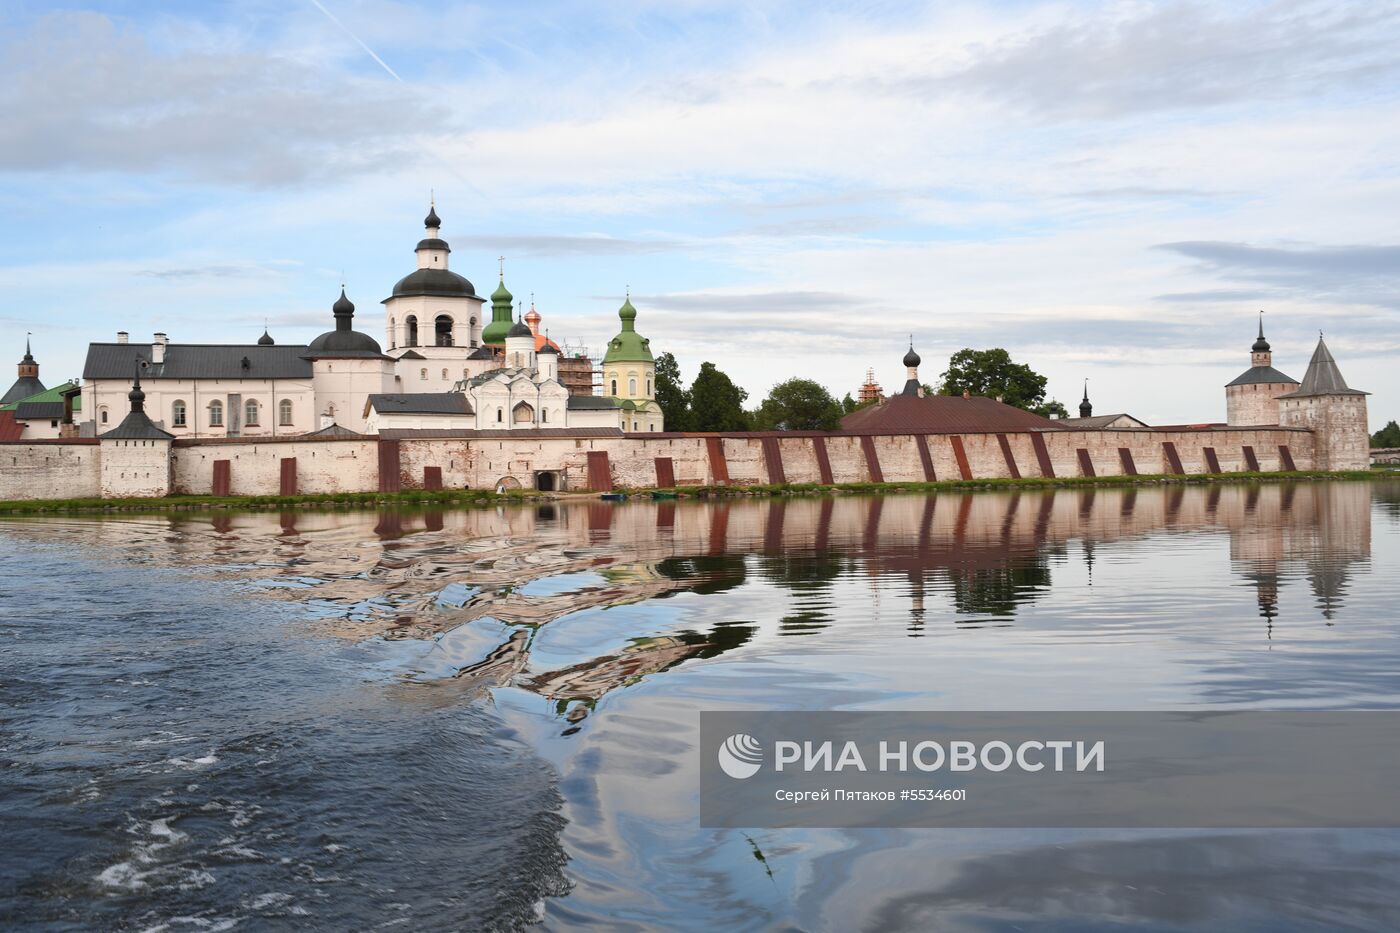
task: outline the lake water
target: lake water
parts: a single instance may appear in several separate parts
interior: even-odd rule
[[[583,502],[451,512],[297,512],[12,520],[0,524],[0,926],[53,930],[510,929],[539,920],[545,929],[790,930],[1394,929],[1400,925],[1400,831],[712,830],[698,828],[698,711],[716,709],[1323,709],[1400,708],[1400,481],[604,504]]]

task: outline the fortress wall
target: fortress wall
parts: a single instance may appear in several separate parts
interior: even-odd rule
[[[637,436],[613,437],[523,436],[519,438],[417,437],[399,439],[397,487],[407,489],[423,488],[425,467],[438,467],[444,488],[492,488],[508,477],[523,488],[535,488],[537,471],[557,472],[562,490],[587,490],[589,452],[607,452],[613,485],[623,488],[653,488],[656,484],[656,458],[670,458],[676,485],[698,485],[716,482],[708,450],[712,435]],[[177,441],[170,454],[173,491],[186,494],[215,493],[215,462],[228,460],[230,495],[276,495],[281,489],[282,459],[295,457],[298,494],[379,490],[381,442],[377,437],[342,439]],[[1171,473],[1162,449],[1165,441],[1174,443],[1187,474],[1210,472],[1204,449],[1213,448],[1223,473],[1249,469],[1242,447],[1252,445],[1262,471],[1284,470],[1278,447],[1286,443],[1299,470],[1315,469],[1313,431],[1272,427],[1168,431],[1143,430],[1057,431],[1041,433],[1056,477],[1084,476],[1079,450],[1086,450],[1096,476],[1116,476],[1125,471],[1118,449],[1129,449],[1138,474]],[[0,466],[8,456],[10,469],[0,470],[0,498],[68,498],[102,494],[105,459],[120,460],[122,452],[88,444],[0,444]],[[998,434],[925,435],[938,480],[962,478],[956,451],[960,444],[973,479],[1011,476]],[[923,482],[926,476],[915,435],[868,437],[886,482]],[[766,484],[770,481],[763,436],[728,436],[719,439],[732,485]],[[871,478],[862,436],[827,435],[823,438],[835,483],[869,482]],[[788,483],[815,483],[822,479],[812,435],[773,436]],[[1006,434],[1006,441],[1022,478],[1042,475],[1031,433]]]
[[[214,493],[214,463],[219,460],[229,460],[229,495],[277,495],[280,489],[281,464],[282,458],[295,458],[297,462],[297,492],[307,494],[373,490],[379,488],[375,438],[343,440],[327,439],[261,443],[255,440],[239,443],[222,442],[203,444],[197,441],[178,443],[172,450],[173,490],[179,494],[207,495]]]
[[[100,496],[100,449],[95,443],[71,443],[7,444],[0,445],[0,500],[85,498]]]

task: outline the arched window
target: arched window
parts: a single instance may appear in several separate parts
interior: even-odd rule
[[[172,406],[172,425],[176,427],[185,427],[187,424],[187,410],[186,403],[182,400],[176,400]]]
[[[611,390],[610,394],[615,397],[617,396],[617,392],[618,384],[615,378],[611,380]]]
[[[293,422],[293,402],[289,399],[284,399],[279,402],[279,424],[282,426],[290,426]]]
[[[104,406],[99,409],[100,423],[104,425],[108,423],[109,419],[109,413],[107,408]]]
[[[426,381],[428,377],[428,370],[425,368],[420,368],[420,380]]]
[[[503,423],[503,409],[498,406],[497,413],[497,423]]]
[[[453,320],[450,316],[443,314],[436,317],[434,322],[435,332],[435,345],[441,347],[453,347]]]
[[[390,348],[393,349],[397,347],[397,342],[396,319],[392,317],[389,320]]]
[[[245,404],[245,425],[250,426],[257,426],[259,423],[259,405],[257,401],[250,399]]]
[[[409,347],[416,347],[418,344],[418,325],[416,316],[411,315],[406,318],[406,338],[405,345]]]
[[[647,377],[646,382],[646,395],[649,399],[652,395],[652,381],[650,377]]]
[[[636,397],[637,393],[637,380],[634,376],[629,379],[629,397]]]
[[[210,401],[208,408],[209,416],[209,425],[212,427],[222,427],[224,422],[223,419],[223,403],[218,400]]]
[[[541,409],[541,420],[543,424],[548,422],[548,409]]]
[[[449,378],[448,371],[445,367],[441,372],[441,379],[446,380]]]

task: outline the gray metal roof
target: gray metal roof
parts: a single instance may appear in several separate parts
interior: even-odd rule
[[[1126,413],[1115,413],[1102,415],[1083,417],[1058,419],[1056,423],[1068,428],[1079,429],[1102,429],[1121,418],[1127,418],[1135,422],[1143,427],[1147,427],[1146,423]]]
[[[0,399],[0,405],[12,403],[46,391],[44,384],[37,377],[24,377],[18,379],[5,393]],[[130,373],[131,369],[129,365],[126,372]]]
[[[65,406],[63,402],[25,402],[17,405],[15,412],[15,420],[42,420],[62,418],[65,413]]]
[[[301,436],[304,437],[331,438],[347,438],[364,437],[365,435],[335,423],[333,423],[327,426]]]
[[[113,430],[99,435],[99,440],[174,440],[174,435],[158,428],[142,410],[138,409],[129,412],[121,423]]]
[[[142,370],[142,379],[261,379],[312,378],[312,363],[304,358],[309,348],[304,345],[223,345],[170,343],[166,345],[164,363],[150,364]],[[149,362],[152,356],[152,344],[91,343],[89,347],[83,374],[83,379],[131,379],[135,357]],[[242,362],[245,358],[250,362],[245,370]]]
[[[445,269],[425,268],[416,270],[398,281],[393,288],[391,298],[414,296],[461,297],[476,297],[476,293],[471,282],[461,275]]]
[[[392,413],[417,414],[451,414],[472,415],[473,411],[466,396],[455,392],[437,393],[372,394],[369,397],[369,406],[381,414]]]
[[[1255,366],[1247,370],[1234,380],[1227,384],[1227,386],[1258,384],[1290,384],[1297,385],[1298,381],[1270,366]]]
[[[1321,336],[1299,389],[1279,398],[1295,398],[1324,395],[1367,395],[1368,393],[1348,387]]]

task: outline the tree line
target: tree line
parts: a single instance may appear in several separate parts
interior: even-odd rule
[[[717,432],[756,430],[835,430],[842,419],[862,406],[847,393],[839,402],[825,387],[812,379],[792,378],[774,386],[766,399],[752,409],[744,407],[750,394],[710,361],[703,362],[694,380],[686,388],[675,356],[667,351],[656,358],[655,397],[663,411],[667,430]],[[968,348],[954,353],[937,386],[924,385],[925,394],[962,395],[965,391],[972,395],[1001,398],[1005,403],[1046,416],[1067,416],[1066,408],[1055,400],[1046,400],[1046,378],[1024,364],[1014,362],[1005,349],[975,350]]]

